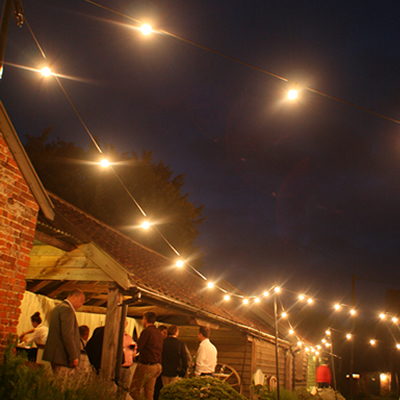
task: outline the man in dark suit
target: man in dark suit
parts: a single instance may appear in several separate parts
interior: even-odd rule
[[[54,373],[69,373],[78,366],[80,355],[80,340],[79,327],[76,318],[75,311],[81,307],[85,301],[85,295],[81,290],[75,289],[68,295],[67,299],[55,307],[52,312],[50,319],[48,339],[47,340],[43,355],[43,360],[51,362],[52,368]]]

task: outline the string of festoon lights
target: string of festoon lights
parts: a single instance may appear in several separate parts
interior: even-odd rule
[[[179,252],[160,231],[155,224],[151,223],[145,211],[136,200],[113,167],[113,163],[103,158],[99,163],[103,168],[110,168],[128,195],[137,207],[144,218],[141,224],[143,229],[152,229],[160,235],[160,236],[171,249],[177,257],[174,263],[178,269],[187,266],[204,281],[207,288],[219,290],[222,294],[222,300],[225,301],[236,299],[242,302],[243,306],[248,306],[260,304],[266,299],[272,295],[279,296],[282,290],[279,286],[275,286],[257,295],[246,296],[245,294],[230,292],[218,285],[217,283],[210,280],[194,267],[189,261],[182,258]],[[104,154],[99,144],[88,128],[64,87],[60,79],[66,77],[52,72],[49,66],[45,66],[40,70],[27,67],[21,67],[33,71],[41,72],[43,76],[48,77],[53,76],[70,104],[91,140],[100,154]],[[162,30],[156,31],[148,24],[144,24],[133,28],[140,31],[145,35],[156,33],[166,34],[196,46],[247,66],[269,75],[275,78],[288,82],[289,80],[272,73],[200,45]],[[400,121],[393,119],[356,105],[334,97],[310,88],[301,88],[310,91],[359,109],[396,123],[400,125]],[[291,308],[285,310],[281,299],[280,301],[282,312],[279,318],[286,319],[290,328],[288,334],[293,335],[298,339],[297,345],[302,347],[303,343],[296,333],[292,325],[289,320],[289,312]],[[322,340],[322,345],[318,345],[314,347],[308,346],[305,347],[306,351],[310,351],[319,354],[323,347],[329,348],[331,345],[329,338],[332,330],[326,329],[326,336]],[[347,305],[340,303],[334,303],[331,308],[335,311],[339,311],[343,309],[347,309],[350,316],[356,316],[357,310]],[[315,301],[314,297],[301,293],[297,294],[297,301],[303,302],[307,305],[312,305]],[[110,11],[140,24],[139,20],[118,12],[107,7],[102,6],[90,0],[83,0],[87,2]],[[24,18],[24,20],[43,58],[47,60],[45,52],[34,34],[32,28]],[[300,88],[295,84],[295,88],[291,88],[287,94],[289,100],[294,100],[298,98]],[[380,317],[382,320],[389,318],[388,314],[381,313]],[[397,316],[391,316],[392,323],[397,323]],[[350,340],[352,337],[352,333],[347,333],[346,338]],[[370,344],[375,345],[377,341],[371,338]],[[396,343],[396,347],[400,350],[400,344]],[[285,292],[295,293],[285,289]]]

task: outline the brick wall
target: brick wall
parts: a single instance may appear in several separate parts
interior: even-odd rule
[[[0,357],[4,351],[9,333],[16,334],[16,329],[21,311],[19,307],[25,291],[26,284],[25,280],[29,266],[30,252],[32,248],[38,212],[39,208],[12,155],[0,132]]]

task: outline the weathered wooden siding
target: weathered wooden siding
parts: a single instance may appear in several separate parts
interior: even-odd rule
[[[255,351],[255,356],[256,370],[259,369],[265,374],[267,378],[271,376],[276,376],[276,368],[275,345],[274,343],[264,340],[258,339],[254,339]],[[286,348],[279,347],[278,357],[279,359],[279,370],[280,386],[290,390],[291,388],[293,363],[292,362],[293,357]]]
[[[306,388],[307,386],[307,381],[308,359],[308,353],[304,350],[306,349],[303,349],[295,354],[295,376],[294,389],[299,389]]]
[[[241,378],[242,382],[242,393],[248,398],[250,394],[250,388],[252,376],[251,365],[252,343],[247,340],[247,336],[242,332],[221,328],[219,329],[212,329],[210,340],[217,348],[218,352],[218,363],[222,364],[226,364],[235,369]],[[193,327],[183,326],[185,327],[180,327],[179,339],[186,343],[192,355],[196,354],[199,343],[198,338],[198,332],[199,328],[197,326]]]

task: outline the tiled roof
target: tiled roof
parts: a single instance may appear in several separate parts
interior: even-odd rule
[[[173,261],[139,244],[129,237],[102,222],[60,198],[50,193],[51,199],[55,207],[56,217],[54,221],[48,221],[49,226],[73,236],[82,243],[93,242],[127,270],[131,277],[133,285],[141,286],[148,289],[155,294],[159,294],[178,301],[199,310],[199,316],[202,311],[223,318],[229,322],[250,328],[270,335],[274,333],[270,325],[273,320],[270,314],[267,314],[268,322],[257,316],[251,310],[251,306],[244,306],[239,299],[232,299],[228,302],[223,301],[223,293],[218,289],[208,289],[203,279],[195,274],[190,269],[184,268],[179,269],[173,266]],[[223,282],[218,284],[223,286]]]

